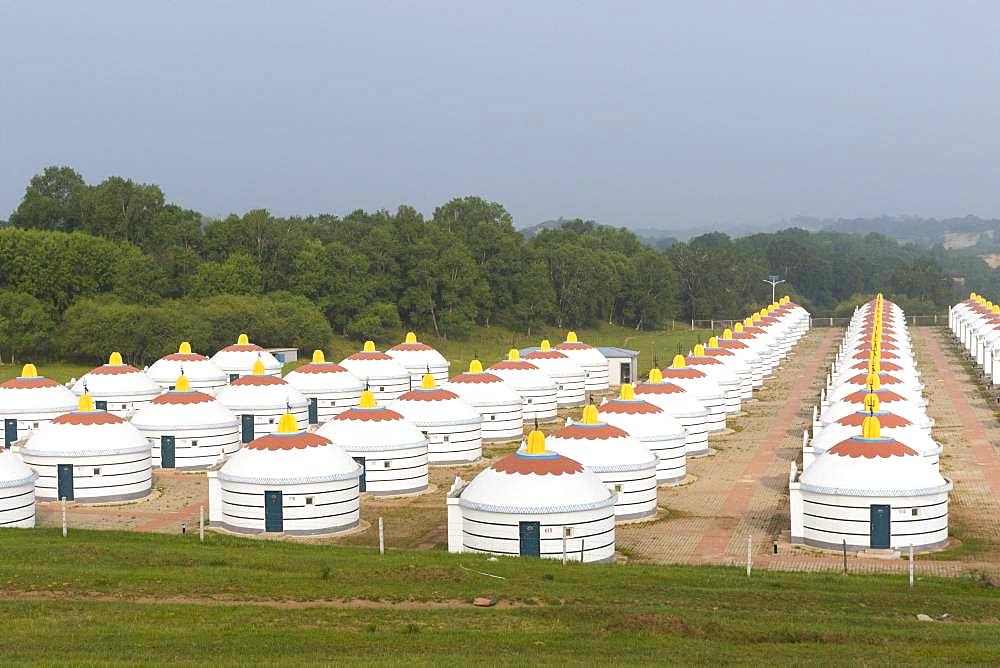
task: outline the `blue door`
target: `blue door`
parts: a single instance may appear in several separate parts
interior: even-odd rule
[[[244,445],[250,442],[254,439],[254,415],[241,415],[241,441]]]
[[[353,457],[354,461],[361,467],[361,474],[359,480],[359,492],[366,492],[366,466],[364,457]]]
[[[161,468],[175,468],[175,436],[165,436],[161,436],[160,450],[161,458]]]
[[[874,548],[888,549],[891,544],[891,534],[890,513],[891,507],[888,505],[870,505],[870,546]]]
[[[309,424],[314,425],[319,424],[318,415],[318,398],[308,398],[308,418]]]
[[[97,400],[99,401],[95,401],[95,406],[96,410],[100,410],[105,411],[107,410],[107,401]]]
[[[283,499],[281,491],[265,491],[264,497],[265,503],[265,532],[283,532]]]
[[[71,464],[59,464],[57,468],[58,479],[57,480],[57,490],[59,499],[74,500],[73,467]]]
[[[540,557],[540,522],[527,522],[523,521],[519,523],[519,540],[520,548],[519,552],[521,556],[534,557]]]
[[[10,448],[12,443],[17,440],[17,419],[4,419],[4,448]]]

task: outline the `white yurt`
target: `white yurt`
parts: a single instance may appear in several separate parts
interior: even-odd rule
[[[35,526],[36,513],[35,508],[35,485],[38,475],[26,465],[18,455],[6,449],[0,448],[0,528],[31,528]]]
[[[869,416],[864,422],[862,434],[841,442],[816,457],[815,461],[799,476],[793,465],[790,479],[791,541],[819,547],[838,549],[845,545],[849,549],[907,549],[911,546],[917,551],[942,547],[948,542],[948,494],[953,485],[935,471],[929,461],[907,445],[881,435],[878,418]]]
[[[227,375],[228,381],[231,382],[242,376],[252,374],[255,363],[259,360],[263,363],[265,375],[280,377],[284,365],[273,355],[260,346],[250,342],[247,334],[241,332],[235,344],[224,347],[212,356],[211,361],[224,371]]]
[[[294,415],[287,413],[281,416],[276,432],[259,437],[239,450],[218,470],[209,471],[209,516],[211,524],[233,532],[246,534],[283,533],[290,535],[332,534],[349,530],[359,525],[360,511],[359,480],[362,468],[340,448],[321,435],[301,430]]]
[[[699,343],[685,359],[686,366],[701,371],[717,383],[722,390],[725,400],[725,410],[727,416],[735,416],[740,414],[743,391],[742,382],[738,374],[719,359],[713,356],[706,355],[704,346]]]
[[[95,503],[128,500],[146,497],[152,490],[152,465],[150,444],[136,427],[115,414],[97,408],[89,394],[84,394],[79,401],[78,410],[64,414],[32,431],[25,444],[15,448],[25,463],[38,474],[35,486],[36,498],[43,500],[63,499],[85,503]]]
[[[596,392],[600,394],[609,390],[609,361],[598,349],[578,340],[576,331],[569,331],[566,336],[566,340],[556,345],[555,349],[563,353],[583,369],[585,373],[585,390],[589,393]]]
[[[665,381],[676,384],[689,392],[703,404],[708,413],[708,430],[710,434],[724,431],[726,427],[726,398],[720,385],[702,371],[692,367],[688,367],[684,356],[677,354],[673,359],[671,366],[661,370],[662,377]]]
[[[450,363],[443,355],[430,345],[418,341],[414,332],[410,331],[405,336],[404,342],[391,347],[385,352],[409,372],[412,388],[421,384],[424,373],[429,373],[434,376],[436,382],[440,384],[448,381]]]
[[[736,322],[731,333],[731,340],[742,342],[751,351],[758,356],[761,361],[762,380],[771,376],[773,371],[777,366],[780,360],[779,352],[763,337],[757,334],[746,332],[744,323]]]
[[[428,440],[428,459],[431,465],[465,464],[477,461],[482,457],[482,416],[478,410],[449,390],[438,387],[432,374],[425,374],[420,387],[404,393],[387,406],[412,422],[425,434]]]
[[[454,553],[471,552],[592,562],[612,561],[615,550],[615,495],[596,474],[576,461],[546,449],[545,436],[538,430],[529,433],[526,447],[495,462],[468,483],[457,477],[447,497],[448,519],[448,550]]]
[[[154,466],[169,469],[206,469],[212,467],[237,451],[241,446],[239,418],[211,395],[191,388],[185,375],[180,375],[172,384],[174,388],[156,397],[153,401],[139,409],[130,421],[143,434],[150,444]]]
[[[523,420],[528,421],[536,420],[543,422],[557,419],[557,387],[555,382],[535,365],[520,359],[520,355],[518,349],[511,349],[508,354],[508,359],[498,362],[487,369],[491,374],[500,378],[521,396],[523,404]]]
[[[377,405],[373,393],[367,389],[361,394],[360,405],[342,412],[321,426],[316,433],[329,439],[333,444],[339,446],[362,467],[359,482],[360,491],[375,495],[394,495],[417,494],[427,490],[429,477],[428,468],[428,441],[418,427],[397,412]]]
[[[872,394],[876,396],[882,409],[898,415],[908,420],[916,427],[929,432],[933,426],[934,422],[926,413],[923,405],[913,402],[891,390],[883,389],[874,381],[868,388],[858,390],[830,403],[822,412],[820,416],[819,424],[825,426],[859,410],[863,409]]]
[[[409,371],[389,355],[376,349],[374,342],[369,340],[364,342],[362,351],[349,356],[342,361],[341,365],[354,375],[372,391],[379,402],[386,402],[391,401],[410,389],[413,385]]]
[[[497,375],[484,371],[481,362],[475,358],[470,364],[468,372],[453,377],[444,387],[456,394],[477,410],[482,415],[482,439],[484,443],[498,443],[520,441],[523,437],[523,404],[521,396]]]
[[[314,350],[311,363],[300,366],[286,374],[283,379],[308,399],[308,424],[313,425],[322,424],[342,412],[359,404],[361,393],[364,389],[364,383],[344,367],[338,364],[326,361],[323,351]]]
[[[654,367],[650,371],[648,381],[637,385],[634,390],[636,397],[655,405],[677,420],[685,428],[686,457],[695,457],[709,455],[708,434],[708,412],[703,403],[683,388],[673,383],[665,382],[660,369]]]
[[[586,402],[585,385],[586,376],[584,370],[561,351],[552,349],[548,340],[542,340],[539,350],[527,351],[522,355],[522,359],[536,366],[557,384],[557,407],[566,408],[582,406]]]
[[[72,410],[78,405],[78,399],[69,389],[53,380],[39,375],[35,364],[24,364],[20,376],[0,383],[0,415],[4,422],[4,447],[9,448],[15,442],[27,436],[30,431],[60,415]]]
[[[204,355],[193,353],[189,342],[184,341],[179,344],[178,352],[169,354],[156,361],[147,369],[146,373],[157,385],[166,390],[173,389],[175,382],[179,376],[184,375],[193,390],[214,394],[216,390],[227,384],[229,380],[227,373],[208,357]]]
[[[721,347],[718,337],[712,336],[703,348],[704,355],[715,359],[723,364],[736,375],[739,380],[739,392],[741,400],[748,400],[752,398],[753,388],[753,370],[750,362],[732,350]]]
[[[657,458],[646,446],[623,430],[600,421],[596,406],[590,405],[584,407],[582,421],[578,423],[571,422],[548,437],[548,446],[552,451],[576,461],[595,473],[616,496],[615,507],[616,521],[638,520],[655,516],[657,509]]]
[[[254,439],[274,432],[282,415],[290,412],[298,423],[305,424],[308,418],[308,401],[300,392],[280,377],[265,374],[262,360],[256,360],[251,375],[244,375],[220,390],[215,398],[240,419],[240,440],[244,445]]]
[[[97,410],[105,410],[120,417],[128,418],[134,411],[151,401],[162,392],[162,388],[158,385],[144,372],[123,362],[122,357],[117,351],[110,354],[108,364],[97,367],[85,374],[72,385],[71,389],[75,395],[80,396],[85,393],[90,394],[95,403]]]
[[[658,458],[657,471],[657,483],[661,485],[678,484],[686,478],[686,431],[679,421],[654,404],[636,397],[633,386],[629,384],[622,384],[620,392],[620,398],[605,400],[598,409],[599,419],[626,432],[648,448]]]
[[[734,339],[732,330],[727,328],[723,332],[722,336],[718,338],[717,343],[718,347],[730,353],[750,366],[752,389],[760,389],[763,385],[763,381],[765,373],[765,366],[763,358],[748,345],[745,341]]]

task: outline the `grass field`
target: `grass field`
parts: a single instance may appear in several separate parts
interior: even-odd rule
[[[382,558],[372,549],[250,540],[210,534],[203,545],[193,536],[73,531],[66,540],[53,530],[0,530],[4,567],[0,574],[0,611],[5,621],[4,663],[38,661],[68,663],[124,662],[246,663],[250,662],[461,663],[754,663],[881,664],[1000,663],[1000,588],[985,579],[920,579],[912,590],[903,578],[761,572],[748,579],[740,569],[627,565],[577,565],[421,551],[390,551]],[[499,606],[483,610],[469,604],[474,596],[496,596]],[[935,617],[935,622],[917,622],[918,612]]]

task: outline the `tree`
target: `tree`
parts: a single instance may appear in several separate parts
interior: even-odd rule
[[[190,280],[189,295],[197,297],[204,297],[223,294],[255,295],[261,293],[262,272],[255,258],[243,252],[233,252],[222,262],[207,261],[199,265]]]
[[[70,167],[64,166],[51,166],[45,168],[42,173],[33,177],[18,208],[11,215],[10,224],[17,227],[69,232],[78,229],[81,223],[80,209],[82,192],[86,187],[82,176]]]
[[[0,351],[0,362],[5,352],[11,364],[15,363],[16,358],[28,355],[37,355],[45,349],[51,339],[55,326],[55,319],[51,309],[41,301],[29,294],[12,290],[0,290],[0,340],[2,344]]]

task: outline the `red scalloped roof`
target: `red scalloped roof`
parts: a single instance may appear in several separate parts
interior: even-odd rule
[[[891,402],[905,400],[905,398],[889,390],[884,390],[880,389],[875,392],[878,397],[880,402]],[[851,403],[863,403],[865,398],[870,392],[866,388],[852,393],[844,397],[844,401]]]
[[[391,347],[389,350],[396,351],[424,351],[433,350],[433,347],[424,343],[419,342],[411,343],[406,343],[404,342]]]
[[[886,373],[879,373],[880,385],[889,385],[898,384],[902,382],[897,378]],[[864,373],[860,373],[848,379],[847,382],[851,384],[864,386],[867,382],[868,374]]]
[[[271,451],[288,450],[330,445],[331,441],[315,433],[307,432],[301,432],[296,434],[273,434],[262,436],[252,441],[243,447],[252,450],[266,450]]]
[[[881,344],[882,350],[885,351],[897,350],[896,344],[889,342],[883,341]],[[855,348],[855,351],[866,351],[870,350],[870,342],[866,342],[859,345]]]
[[[741,341],[734,339],[719,339],[719,347],[726,350],[739,349],[745,349],[749,347]]]
[[[449,382],[461,384],[490,384],[504,381],[497,376],[486,372],[481,373],[462,373],[451,378]]]
[[[521,360],[503,360],[489,367],[489,370],[537,370],[538,367],[528,362]]]
[[[102,411],[96,411],[94,412],[74,412],[68,413],[58,416],[51,421],[55,424],[62,424],[82,426],[102,425],[124,423],[123,419],[113,414]]]
[[[121,375],[135,373],[140,373],[139,369],[126,364],[121,365],[103,365],[93,369],[88,373],[95,375]]]
[[[853,359],[868,359],[870,356],[870,349],[867,350],[859,353],[856,353],[853,357]],[[881,359],[898,359],[898,357],[895,353],[884,351],[880,355]]]
[[[617,427],[605,424],[586,425],[580,424],[571,424],[560,429],[552,434],[553,436],[562,438],[573,439],[598,440],[604,440],[627,437],[628,433]]]
[[[628,415],[661,414],[665,412],[662,409],[648,402],[641,400],[627,400],[613,399],[601,405],[598,409],[599,414],[621,414]]]
[[[745,328],[743,332],[733,332],[733,336],[734,340],[751,340],[756,338],[756,335],[752,333],[748,333]]]
[[[336,363],[308,363],[294,369],[295,372],[309,374],[332,373],[345,373],[349,371],[346,368]]]
[[[165,356],[161,359],[169,361],[184,362],[189,362],[206,361],[210,359],[204,355],[193,353],[172,353]]]
[[[231,382],[230,385],[235,386],[258,386],[279,385],[286,384],[286,381],[278,377],[263,375],[245,375]]]
[[[42,376],[31,378],[12,378],[0,384],[0,388],[11,389],[31,389],[57,387],[59,384],[53,380]]]
[[[458,395],[448,390],[442,388],[426,389],[417,388],[406,392],[399,396],[398,399],[404,401],[448,401],[458,399]]]
[[[888,411],[880,411],[874,414],[878,417],[881,426],[884,428],[896,428],[910,426],[912,423],[907,419]],[[837,420],[837,423],[845,426],[862,426],[864,419],[871,414],[867,412],[861,411],[852,413]]]
[[[526,475],[530,474],[541,475],[547,475],[578,474],[584,470],[583,466],[574,460],[561,456],[536,456],[513,453],[492,464],[490,468],[502,473]]]
[[[169,391],[154,398],[151,403],[161,405],[191,405],[214,401],[214,398],[204,393],[196,391],[182,392]]]
[[[377,351],[369,352],[361,351],[351,355],[346,359],[351,360],[369,361],[376,360],[392,360],[393,358],[385,353]]]
[[[720,361],[711,356],[705,355],[707,356],[692,356],[686,357],[686,364],[695,366],[702,365],[719,365],[724,364]]]
[[[557,350],[550,350],[548,351],[533,351],[525,353],[521,358],[527,360],[536,359],[567,359],[565,355]]]
[[[634,389],[636,394],[673,394],[686,392],[685,389],[675,384],[667,382],[659,383],[654,383],[644,382],[636,385]]]
[[[367,422],[388,421],[395,421],[404,419],[402,415],[395,411],[384,407],[370,408],[363,408],[355,407],[342,412],[334,417],[333,420],[347,420]]]
[[[720,357],[734,356],[735,354],[720,345],[720,348],[706,348],[705,352],[707,356]],[[741,344],[741,348],[746,346]]]
[[[261,346],[251,343],[247,344],[234,344],[226,346],[221,350],[228,352],[259,352],[264,350]]]
[[[764,328],[757,326],[752,326],[748,327],[744,327],[743,333],[754,334],[766,334],[766,330]]]
[[[583,342],[565,342],[565,341],[555,345],[554,348],[558,350],[583,350],[590,349],[593,347]]]
[[[903,370],[901,366],[892,362],[880,361],[880,369],[883,371],[898,371]],[[868,365],[867,361],[849,367],[852,369],[867,369]]]
[[[920,456],[915,450],[893,439],[885,439],[869,440],[858,437],[853,437],[837,444],[827,451],[831,454],[853,458],[863,457],[867,459],[882,458],[888,458],[898,456]]]
[[[687,367],[678,369],[670,367],[661,369],[661,371],[663,378],[674,378],[689,379],[702,378],[706,377],[706,374],[700,370],[688,368]]]

